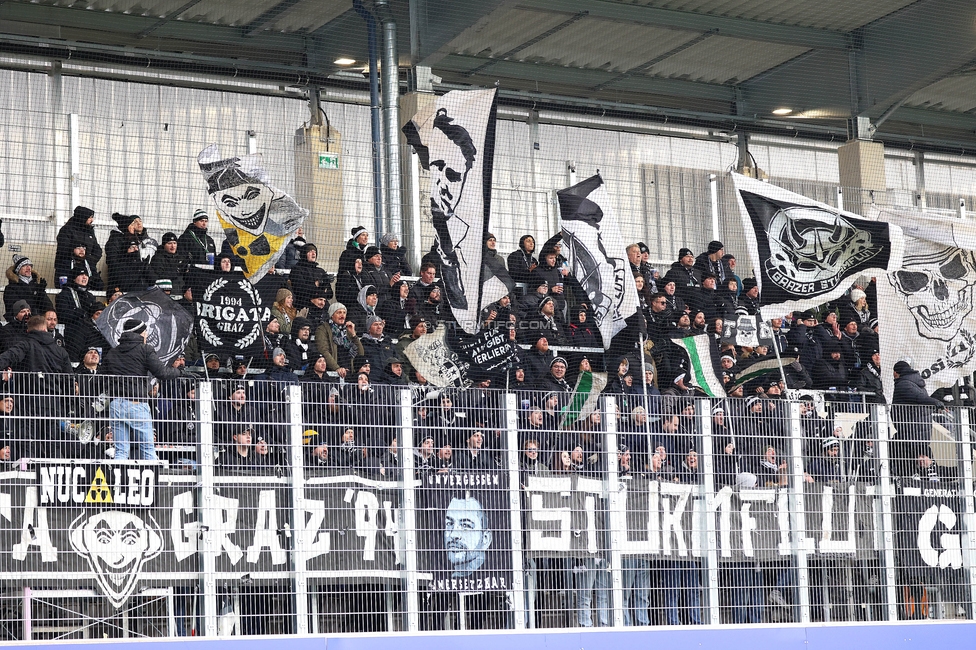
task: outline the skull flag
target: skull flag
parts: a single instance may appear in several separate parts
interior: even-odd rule
[[[97,327],[112,347],[117,347],[125,321],[132,318],[146,323],[148,333],[147,342],[156,352],[162,362],[168,365],[183,351],[192,333],[194,324],[192,315],[163,291],[155,286],[145,291],[137,292],[129,292],[112,302],[104,311],[97,321]]]
[[[858,275],[885,272],[900,267],[903,244],[901,229],[883,222],[871,221],[774,186],[733,173],[750,259],[760,290],[761,306],[772,306],[782,311],[809,309],[833,300],[844,294]]]
[[[260,154],[222,159],[217,144],[206,147],[198,156],[198,164],[207,182],[209,195],[217,210],[217,215],[225,236],[233,251],[243,262],[244,275],[253,283],[258,282],[276,262],[308,215],[308,211],[297,204],[292,197],[270,184],[267,173],[263,168]]]
[[[893,390],[893,377],[890,369],[898,360],[906,360],[920,373],[930,394],[939,389],[950,387],[963,377],[971,375],[976,368],[976,315],[973,311],[976,286],[976,229],[973,224],[953,219],[933,218],[932,214],[908,209],[879,211],[879,218],[902,227],[905,234],[904,264],[878,280],[879,319],[883,325],[879,330],[882,350],[898,350],[898,355],[882,356],[884,391],[890,400]]]

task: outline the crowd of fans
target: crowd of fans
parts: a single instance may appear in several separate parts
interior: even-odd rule
[[[305,460],[308,468],[341,468],[391,481],[401,477],[399,389],[412,388],[416,471],[439,474],[504,467],[506,409],[498,388],[517,394],[521,480],[560,474],[603,477],[608,469],[607,426],[598,410],[577,422],[563,420],[579,372],[607,370],[607,393],[616,395],[619,476],[699,484],[702,431],[694,410],[705,393],[695,384],[688,355],[672,339],[701,334],[707,336],[721,365],[713,370],[727,388],[728,398],[711,402],[716,487],[785,487],[791,423],[785,393],[790,390],[823,390],[834,412],[863,408],[862,403],[883,403],[874,279],[860,278],[845,297],[818,310],[766,316],[773,346],[741,347],[722,339],[725,321],[759,314],[760,299],[756,279],[738,277],[735,258],[716,240],[698,255],[684,247],[668,269],[653,268],[644,242],[626,247],[641,306],[605,351],[586,293],[570,272],[557,235],[537,249],[534,236],[524,235],[507,259],[497,251],[494,235],[485,237],[485,265],[503,265],[521,289],[483,308],[481,326],[504,329],[518,346],[507,367],[490,374],[471,368],[472,386],[464,390],[435,388],[407,359],[406,346],[451,319],[434,249],[422,260],[416,279],[395,235],[385,234],[373,245],[365,228],[354,228],[332,274],[321,266],[316,245],[298,236],[258,288],[274,302],[265,331],[265,353],[257,358],[220,358],[191,346],[167,368],[147,351],[138,322],[126,323],[125,354],[112,355],[96,324],[106,305],[91,292],[104,289],[108,301],[155,284],[192,312],[194,296],[187,275],[193,264],[228,271],[235,265],[234,252],[226,240],[220,252],[208,233],[209,215],[198,210],[182,234],[164,233],[158,245],[135,215],[113,214],[116,224],[104,248],[106,283],[98,269],[104,253],[94,233],[92,211],[80,206],[58,234],[55,271],[60,289],[53,301],[29,258],[15,254],[3,295],[6,323],[0,331],[0,369],[10,368],[3,404],[3,458],[100,456],[156,458],[194,464],[197,380],[185,368],[199,363],[214,382],[216,462],[227,472],[265,467],[288,471],[287,386],[302,386]],[[820,406],[805,400],[800,408],[806,482],[876,481],[879,471],[869,426],[843,437]],[[919,374],[900,361],[895,374],[898,475],[932,481],[948,480],[929,457],[927,424],[944,403],[928,395]],[[669,565],[656,573],[640,561],[626,570],[636,624],[646,624],[655,610],[666,623],[701,622],[697,598],[679,604],[673,593],[698,593],[697,567]],[[736,379],[756,362],[782,356],[783,368],[741,383]],[[112,426],[85,432],[83,423],[106,417],[104,394],[120,405],[110,411]],[[730,604],[736,621],[752,622],[756,609],[746,602]],[[548,567],[559,587],[574,589],[562,568]],[[774,570],[770,579],[781,600],[788,589]],[[149,419],[151,428],[127,430],[119,423]],[[592,624],[588,606],[580,609],[579,625]],[[109,375],[138,375],[139,382],[113,381]],[[651,575],[661,575],[656,592]]]

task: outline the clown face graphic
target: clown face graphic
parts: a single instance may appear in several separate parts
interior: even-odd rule
[[[76,553],[85,557],[105,595],[116,609],[121,608],[133,591],[144,563],[160,554],[162,546],[162,538],[159,527],[153,518],[147,515],[148,522],[131,513],[113,510],[89,514],[84,514],[75,519],[70,528],[70,542]]]

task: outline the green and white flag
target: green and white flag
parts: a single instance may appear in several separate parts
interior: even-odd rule
[[[748,382],[764,375],[774,373],[779,373],[781,365],[788,365],[796,361],[797,357],[784,356],[779,359],[775,358],[764,359],[747,366],[738,373],[735,380],[730,389]]]
[[[563,417],[561,427],[567,428],[589,416],[596,408],[599,395],[606,386],[607,382],[607,373],[584,371],[579,375],[570,403],[561,410]]]
[[[690,375],[690,382],[699,388],[710,397],[725,397],[725,392],[721,380],[716,374],[715,369],[714,348],[709,339],[709,335],[699,335],[691,337],[671,339],[687,352],[691,364]]]

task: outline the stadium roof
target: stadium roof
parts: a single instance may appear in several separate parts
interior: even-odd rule
[[[877,137],[976,146],[976,4],[963,0],[553,0],[391,0],[398,27],[401,66],[426,65],[448,85],[499,86],[509,96],[560,103],[561,98],[624,110],[648,107],[713,123],[751,123],[810,132],[844,129],[850,116],[861,116],[878,125]],[[350,83],[349,68],[360,70],[367,57],[365,23],[348,0],[9,0],[0,4],[0,51],[277,80],[286,84],[329,83],[338,74]],[[334,62],[342,57],[357,61],[345,67]]]

